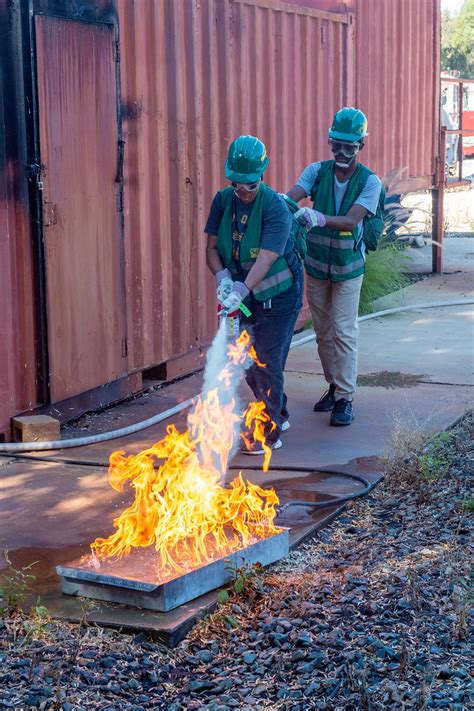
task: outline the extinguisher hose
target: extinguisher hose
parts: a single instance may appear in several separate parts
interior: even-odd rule
[[[292,473],[308,473],[316,476],[322,474],[330,474],[352,480],[363,485],[363,489],[346,495],[330,498],[324,501],[313,501],[294,499],[286,501],[280,506],[275,508],[280,515],[291,506],[302,506],[317,509],[321,509],[338,507],[352,500],[368,495],[377,482],[370,482],[359,474],[350,473],[333,468],[314,469],[314,467],[272,465],[271,470],[276,472],[281,471]],[[20,454],[9,455],[15,459],[50,462],[77,465],[77,460],[67,458],[61,458]],[[250,466],[243,466],[230,465],[227,471],[262,471],[261,466],[254,465]],[[108,468],[108,464],[96,461],[81,461],[79,465],[96,468]]]
[[[314,467],[294,466],[272,466],[270,471],[277,471],[307,473],[315,475],[322,474],[332,474],[336,476],[350,479],[362,484],[364,488],[362,490],[338,497],[333,497],[324,501],[312,501],[296,499],[285,501],[281,506],[277,508],[278,513],[282,513],[291,506],[303,506],[315,509],[320,509],[338,507],[349,501],[368,495],[377,482],[370,482],[361,475],[346,472],[331,468],[324,468],[320,470],[315,470]],[[261,467],[253,466],[238,467],[233,465],[229,467],[229,471],[239,471],[243,469],[246,471],[261,471]]]

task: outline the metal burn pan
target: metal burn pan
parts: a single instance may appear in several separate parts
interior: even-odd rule
[[[248,546],[223,556],[202,566],[157,582],[156,567],[156,552],[153,548],[139,549],[118,561],[107,561],[101,564],[100,569],[94,569],[91,556],[69,564],[56,566],[56,570],[61,580],[62,593],[163,612],[167,612],[208,592],[227,584],[232,578],[232,569],[256,563],[266,566],[286,556],[289,551],[289,529],[281,529],[278,533],[270,535],[264,539],[258,540]]]

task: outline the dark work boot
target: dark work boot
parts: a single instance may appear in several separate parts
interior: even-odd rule
[[[333,408],[330,420],[330,425],[335,426],[346,426],[351,424],[353,420],[353,414],[352,401],[341,398],[336,401]]]
[[[335,402],[334,394],[335,392],[335,386],[332,384],[330,384],[329,388],[322,396],[318,402],[314,406],[313,410],[316,412],[328,412],[332,410],[334,406]]]

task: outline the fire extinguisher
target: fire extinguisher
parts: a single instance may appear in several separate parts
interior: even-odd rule
[[[230,312],[220,304],[218,304],[218,316],[219,328],[221,325],[223,320],[225,320],[226,328],[226,334],[228,338],[237,338],[240,334],[240,310],[248,318],[251,314],[250,310],[242,303],[238,309]]]

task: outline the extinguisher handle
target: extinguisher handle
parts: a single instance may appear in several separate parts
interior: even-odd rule
[[[239,307],[241,311],[246,317],[250,317],[251,316],[251,312],[245,304],[241,303]],[[229,309],[223,307],[218,309],[218,315],[225,318],[229,315]]]

